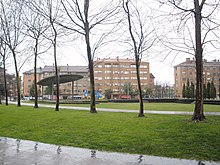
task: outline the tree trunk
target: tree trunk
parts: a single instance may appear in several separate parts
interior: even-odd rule
[[[34,108],[38,108],[38,97],[37,82],[37,52],[38,50],[37,49],[38,45],[37,47],[38,43],[37,45],[38,41],[39,40],[36,40],[35,51],[34,67],[34,80],[35,94],[35,103]]]
[[[85,37],[87,49],[87,54],[89,66],[90,80],[90,97],[91,95],[90,102],[90,112],[93,113],[97,113],[96,109],[95,100],[95,90],[94,75],[93,64],[93,60],[91,51],[90,42],[89,31],[90,33],[88,18],[89,1],[90,0],[85,0],[84,3],[84,9],[85,21],[84,25],[85,31]]]
[[[94,79],[94,74],[93,65],[93,61],[91,55],[91,49],[89,43],[89,39],[86,40],[87,46],[87,53],[89,62],[89,66],[90,80],[90,97],[91,95],[90,102],[90,112],[93,113],[97,113],[96,109],[95,100],[95,89],[94,84],[95,86]],[[88,38],[87,36],[86,38]]]
[[[139,102],[140,104],[139,115],[137,116],[142,117],[144,116],[144,108],[142,95],[142,91],[140,77],[140,68],[139,70],[140,66],[140,62],[138,62],[137,58],[136,60],[136,64],[137,78],[138,84]]]
[[[203,50],[201,40],[201,21],[202,17],[201,14],[201,10],[202,10],[199,4],[199,0],[194,0],[195,10],[195,32],[196,48],[195,52],[196,66],[196,101],[195,106],[194,113],[192,117],[192,120],[201,121],[205,119],[205,117],[203,111],[203,59],[202,54],[203,56]]]
[[[54,20],[52,18],[52,8],[50,8],[50,23],[52,27],[54,33],[54,37],[52,42],[54,50],[54,58],[55,68],[56,86],[56,104],[55,111],[59,111],[59,77],[58,73],[57,58],[57,34],[58,36],[57,31],[54,25]],[[52,88],[53,90],[53,85]],[[52,7],[51,5],[50,7]],[[52,95],[53,97],[53,94]]]
[[[3,65],[4,75],[4,79],[5,93],[6,100],[5,103],[7,107],[8,105],[8,94],[7,85],[6,72],[6,67],[5,60],[5,56],[4,54],[3,61]]]
[[[15,69],[16,73],[16,77],[17,91],[17,106],[21,106],[21,101],[20,86],[20,81],[19,72],[17,66],[16,54],[14,49],[11,49],[12,51],[13,56],[14,60]]]
[[[59,111],[59,77],[57,64],[56,55],[56,39],[54,39],[54,55],[55,69],[56,83],[56,106],[55,111]]]
[[[140,69],[139,71],[140,65],[140,55],[139,53],[141,52],[138,52],[137,45],[136,46],[137,43],[134,36],[132,32],[132,26],[130,13],[128,5],[129,1],[128,1],[125,3],[126,5],[127,12],[126,10],[127,16],[129,29],[129,33],[130,33],[134,48],[134,52],[136,67],[137,75],[136,73],[137,77],[139,98],[140,109],[139,110],[139,115],[137,116],[142,117],[144,116],[144,108],[142,94],[141,84],[140,77]]]

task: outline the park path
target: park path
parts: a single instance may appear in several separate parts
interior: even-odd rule
[[[8,138],[6,137],[0,137],[0,164],[4,165],[8,164],[9,165],[196,165],[200,164],[211,165],[220,165],[220,162],[208,161],[191,160],[183,159],[171,158],[155,156],[143,155],[122,153],[101,151],[88,149],[73,147],[64,146],[60,146],[25,140]]]
[[[144,113],[147,114],[160,114],[177,115],[193,115],[193,112],[179,111],[166,111],[150,110],[145,110]],[[106,112],[113,112],[130,113],[138,113],[138,110],[133,110],[117,109],[100,108],[97,108],[97,111]],[[88,107],[83,107],[67,106],[59,105],[60,109],[78,110],[90,111],[89,110],[91,109]],[[204,111],[205,115],[214,116],[220,116],[220,112],[205,112]],[[43,104],[39,104],[39,107],[51,108],[55,108],[55,105]],[[28,106],[34,106],[34,104],[32,103],[28,103],[22,102],[21,105]],[[10,103],[14,104],[18,104],[15,102],[10,102]]]

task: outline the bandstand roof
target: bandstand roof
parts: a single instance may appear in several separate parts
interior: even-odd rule
[[[76,81],[83,78],[83,76],[81,75],[70,74],[66,75],[59,75],[59,84],[70,82]],[[45,78],[37,82],[38,85],[47,86],[52,84],[56,84],[56,76],[52,76]]]

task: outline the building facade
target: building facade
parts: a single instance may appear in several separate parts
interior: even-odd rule
[[[9,100],[13,100],[16,99],[17,95],[17,89],[16,78],[14,74],[8,74],[6,73],[7,88]],[[0,84],[4,84],[2,85],[6,84],[4,82],[4,69],[0,67]]]
[[[4,82],[3,76],[4,74],[4,70],[1,66],[0,68],[0,84],[3,84]]]
[[[30,96],[30,91],[32,87],[34,84],[34,69],[27,71],[23,73],[23,96]],[[37,68],[37,83],[41,78],[42,72],[42,68]],[[41,95],[41,86],[38,86],[38,91],[40,91],[39,95]]]
[[[71,82],[60,84],[60,94],[62,98],[66,98],[78,95],[82,96],[84,91],[88,89],[89,84],[88,79],[88,70],[86,66],[70,66],[66,65],[68,66],[59,66],[58,69],[58,73],[59,75],[70,74],[82,75],[84,77],[83,78],[74,82]],[[23,73],[23,82],[24,96],[30,96],[30,90],[34,82],[34,74],[33,70],[29,70],[29,71]],[[37,71],[37,82],[45,78],[56,75],[55,74],[55,67],[53,66],[46,66],[43,68],[38,68]],[[40,90],[39,96],[40,95],[45,95],[46,87],[38,86]],[[52,82],[51,85],[52,87]],[[42,92],[43,90],[43,94]]]
[[[130,83],[135,91],[137,87],[136,68],[134,59],[121,59],[117,58],[113,59],[108,59],[97,59],[94,63],[94,68],[95,90],[105,96],[106,90],[111,91],[111,98],[120,98],[121,95],[124,95],[123,90],[124,86],[128,83]],[[79,96],[84,97],[84,92],[86,91],[90,92],[90,86],[89,71],[87,66],[70,66],[59,66],[58,69],[59,75],[66,74],[71,74],[82,75],[83,78],[74,82],[74,83],[70,82],[68,83],[60,84],[60,94],[63,99],[68,98],[73,96],[72,92],[73,90],[74,96]],[[149,63],[145,61],[142,61],[140,67],[140,76],[142,88],[146,87],[154,89],[154,76],[150,72]],[[30,96],[30,90],[33,84],[34,80],[34,73],[32,69],[28,71],[23,73],[23,90],[24,96]],[[37,82],[45,78],[55,75],[55,66],[46,66],[43,68],[37,68]],[[38,95],[42,95],[42,90],[45,96],[46,87],[39,86],[40,91]]]
[[[136,68],[134,59],[123,59],[117,58],[113,59],[107,58],[109,59],[97,59],[94,63],[94,69],[95,87],[96,91],[98,91],[103,94],[108,90],[112,91],[111,99],[116,99],[120,98],[120,96],[125,94],[123,88],[127,83],[131,84],[133,89],[137,89],[137,85]],[[150,72],[149,63],[145,61],[142,61],[140,67],[140,76],[142,88],[147,87],[153,88],[154,86],[154,77]]]
[[[187,81],[192,82],[195,84],[196,84],[196,67],[195,60],[193,59],[187,58],[185,62],[182,63],[175,66],[174,66],[175,88],[175,92],[177,97],[182,97],[182,93],[183,85],[187,83]],[[217,93],[217,95],[219,90],[220,84],[220,64],[219,60],[215,60],[211,61],[204,60],[203,63],[203,78],[204,84],[208,84],[206,83],[213,81],[216,88]]]

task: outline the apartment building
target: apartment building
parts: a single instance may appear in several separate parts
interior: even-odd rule
[[[60,93],[61,97],[66,98],[71,97],[72,95],[72,89],[74,93],[74,95],[78,95],[82,96],[84,91],[87,90],[88,90],[89,85],[88,76],[88,70],[87,66],[71,66],[67,65],[65,66],[59,66],[58,69],[59,75],[70,74],[82,75],[84,77],[83,78],[74,82],[71,82],[60,84]],[[34,74],[33,70],[29,70],[29,71],[23,73],[23,82],[24,96],[28,96],[30,95],[29,93],[31,87],[34,82]],[[45,68],[38,68],[37,71],[37,82],[45,78],[56,75],[55,74],[55,67],[53,66],[47,66],[47,65],[43,67]],[[42,87],[40,85],[39,88],[41,90],[41,94],[40,92],[39,95],[42,95]],[[44,93],[45,91],[45,86],[43,89]]]
[[[17,94],[17,89],[16,78],[14,74],[8,74],[6,73],[7,88],[8,92],[8,96],[10,100],[16,98]],[[4,75],[4,69],[0,67],[0,84],[3,84],[4,86],[4,77],[3,79]]]
[[[4,70],[1,66],[0,69],[0,84],[4,84],[3,76],[4,74]]]
[[[104,59],[99,59],[99,58],[95,61],[94,62],[94,71],[95,85],[95,89],[101,93],[105,93],[106,90],[110,90],[113,92],[111,98],[118,99],[123,94],[123,86],[127,83],[131,83],[133,89],[137,89],[137,85],[136,68],[134,59],[121,59],[117,57],[118,58],[110,59],[112,58]],[[140,67],[140,76],[142,88],[143,87],[147,86],[153,88],[154,86],[154,76],[150,73],[149,62],[143,61],[142,60]]]
[[[32,87],[34,83],[34,69],[30,70],[29,70],[23,73],[23,96],[29,96],[30,94],[30,90]],[[43,68],[37,68],[37,83],[40,79],[41,81],[42,69]],[[41,95],[41,89],[40,91],[41,87],[42,86],[38,86],[38,90],[40,93],[37,94]]]
[[[192,83],[196,84],[196,68],[195,59],[186,58],[186,61],[175,66],[174,66],[175,88],[175,92],[177,97],[182,97],[182,92],[183,84],[186,84],[188,79],[190,83],[191,82],[194,82]],[[209,82],[213,81],[216,88],[218,92],[218,90],[220,86],[220,64],[219,60],[215,60],[211,61],[204,60],[203,63],[203,79],[205,84],[207,84],[207,82]]]

